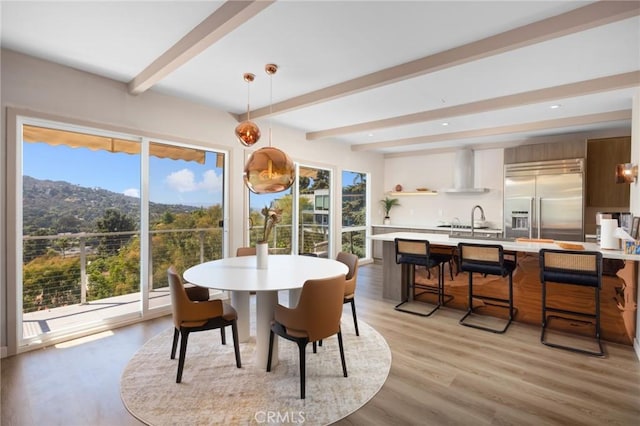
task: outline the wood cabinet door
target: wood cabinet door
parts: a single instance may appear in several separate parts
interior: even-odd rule
[[[586,205],[590,207],[617,207],[628,208],[630,201],[630,188],[628,184],[615,184],[615,169],[617,164],[629,162],[631,157],[631,137],[618,137],[616,138],[594,139],[587,142]]]

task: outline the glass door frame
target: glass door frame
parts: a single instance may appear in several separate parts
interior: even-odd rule
[[[161,142],[224,154],[224,161],[222,197],[223,208],[222,251],[224,257],[228,254],[229,237],[229,174],[230,154],[228,150],[218,147],[209,147],[176,141],[177,138],[163,139],[145,136],[148,132],[133,130],[124,130],[107,124],[95,123],[84,123],[75,119],[36,112],[19,108],[7,107],[6,156],[7,160],[4,177],[6,177],[6,242],[6,291],[2,298],[5,309],[6,333],[6,355],[12,355],[76,338],[111,330],[120,326],[165,315],[172,309],[169,304],[161,309],[149,309],[148,292],[150,247],[149,240],[149,147],[150,142]],[[120,137],[141,143],[140,165],[140,308],[134,312],[112,317],[88,327],[81,327],[50,334],[41,334],[36,338],[25,341],[23,333],[23,281],[22,277],[23,251],[22,235],[23,231],[23,174],[22,170],[23,152],[23,143],[22,130],[25,124],[113,137]]]

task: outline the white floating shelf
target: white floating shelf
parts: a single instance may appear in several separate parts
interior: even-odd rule
[[[438,195],[438,191],[402,191],[398,192],[394,191],[388,192],[389,195],[394,196],[412,196],[431,195]]]

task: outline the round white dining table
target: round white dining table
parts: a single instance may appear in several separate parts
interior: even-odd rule
[[[255,365],[265,369],[267,362],[270,328],[278,298],[278,291],[289,290],[289,306],[294,307],[297,303],[299,293],[305,281],[313,279],[322,279],[345,275],[349,268],[341,262],[331,259],[294,255],[268,255],[268,269],[258,269],[256,256],[229,257],[196,265],[183,272],[184,280],[198,286],[233,292],[231,304],[238,311],[238,334],[241,342],[248,341],[250,333],[250,292],[256,292],[256,342]],[[274,340],[272,365],[277,365],[278,355],[277,338]]]

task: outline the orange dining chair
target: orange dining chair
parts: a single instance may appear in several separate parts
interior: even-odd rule
[[[336,260],[346,265],[350,269],[346,275],[345,291],[343,301],[344,304],[349,303],[351,304],[351,308],[354,324],[355,332],[358,337],[359,335],[359,331],[358,327],[355,303],[355,295],[357,275],[359,263],[358,258],[355,254],[344,252],[339,252],[337,256]]]
[[[227,326],[231,326],[237,367],[241,369],[241,364],[237,325],[237,313],[231,306],[219,300],[194,301],[190,300],[181,279],[172,265],[168,270],[168,278],[170,289],[174,327],[174,333],[171,354],[171,359],[175,359],[175,355],[179,338],[180,338],[180,349],[176,382],[181,383],[189,334],[195,332],[220,328],[222,345],[226,344],[225,330]]]
[[[256,254],[256,247],[241,247],[237,248],[236,256],[238,257],[245,256],[255,256]]]
[[[345,275],[332,278],[313,280],[308,280],[304,283],[297,306],[293,309],[278,304],[275,309],[273,322],[271,326],[267,367],[267,372],[271,372],[271,367],[273,344],[275,335],[297,343],[299,350],[300,378],[300,387],[301,399],[305,399],[306,347],[309,342],[315,342],[337,334],[344,378],[347,377],[347,371],[340,325],[343,304],[345,281]]]

